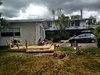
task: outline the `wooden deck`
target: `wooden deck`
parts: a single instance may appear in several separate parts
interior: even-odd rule
[[[49,49],[51,46],[51,44],[49,44],[41,46],[35,45],[28,46],[28,49],[43,49],[41,48],[45,49]]]
[[[41,48],[29,49],[25,51],[29,53],[30,52],[39,53],[37,52],[43,53],[54,52],[54,45],[51,45],[48,49],[47,47],[43,48],[41,46]]]
[[[26,46],[13,47],[9,47],[11,48],[7,51],[18,52],[29,52],[27,53],[33,52],[37,53],[38,52],[53,52],[54,50],[54,45],[48,44],[46,45],[41,46],[35,45],[31,45],[26,47]]]

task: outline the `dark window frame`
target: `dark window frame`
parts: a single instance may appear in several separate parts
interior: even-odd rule
[[[7,27],[7,28],[2,28],[1,33],[1,37],[20,37],[21,36],[20,32],[20,28],[18,27],[13,27],[15,28],[11,27]],[[19,31],[15,31],[15,29],[19,29]],[[8,32],[7,30],[8,29]],[[9,31],[10,30],[12,31]]]
[[[52,22],[50,21],[47,22],[48,26],[48,27],[52,27]]]

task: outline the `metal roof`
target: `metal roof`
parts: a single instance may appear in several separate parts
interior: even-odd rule
[[[42,22],[46,20],[42,19],[21,19],[19,20],[8,20],[8,22],[15,22],[19,23],[28,22]]]
[[[48,28],[48,26],[46,22],[46,20],[42,19],[23,19],[19,20],[8,20],[8,22],[13,23],[42,23],[44,27],[44,28]]]

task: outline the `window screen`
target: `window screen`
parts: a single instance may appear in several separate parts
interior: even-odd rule
[[[20,36],[20,28],[2,28],[1,31],[1,37],[9,37]]]

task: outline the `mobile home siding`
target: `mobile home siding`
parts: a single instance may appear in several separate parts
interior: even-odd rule
[[[35,44],[36,42],[36,23],[12,23],[10,27],[15,27],[20,28],[20,36],[19,37],[15,37],[15,38],[19,39],[21,43],[25,43],[25,40],[27,40],[29,44]],[[11,41],[14,37],[0,37],[0,45],[6,45],[6,40]]]

